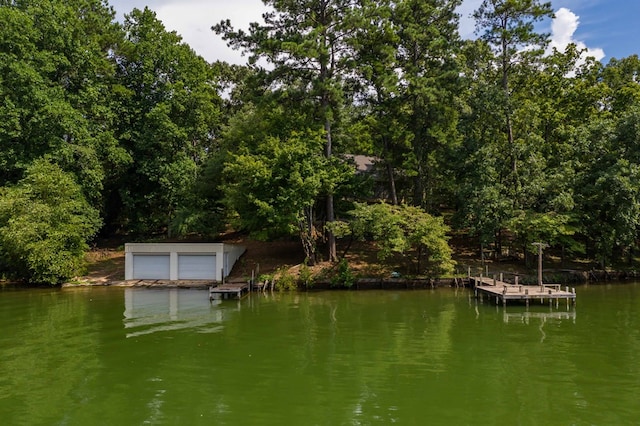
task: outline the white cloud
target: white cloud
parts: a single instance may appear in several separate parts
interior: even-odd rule
[[[208,61],[222,60],[240,65],[246,63],[246,57],[242,57],[240,52],[231,50],[221,38],[211,30],[212,26],[225,19],[230,19],[234,28],[247,29],[251,22],[262,22],[261,15],[268,9],[260,0],[145,0],[156,12],[157,16],[164,24],[167,29],[175,31],[182,36],[184,41]],[[587,48],[584,42],[573,38],[580,22],[578,16],[567,8],[562,7],[556,12],[556,16],[551,25],[551,39],[550,48],[554,47],[560,51],[564,51],[569,43],[575,43],[579,49],[588,49],[582,57],[593,56],[599,61],[606,56],[602,48]],[[457,11],[460,15],[460,33],[463,38],[474,39],[475,23],[471,15],[481,4],[483,0],[464,0]],[[120,14],[128,13],[130,8],[139,7],[143,0],[113,0],[112,2]]]
[[[245,64],[247,58],[241,56],[241,52],[231,50],[221,38],[210,28],[222,20],[230,19],[234,28],[247,29],[250,23],[256,21],[260,22],[262,14],[267,9],[260,0],[235,0],[231,2],[226,0],[185,0],[164,4],[156,9],[157,16],[165,25],[168,30],[174,30],[183,37],[184,41],[188,44],[199,54],[209,61],[221,60],[237,64]]]
[[[570,10],[566,8],[560,8],[555,14],[555,18],[552,23],[551,28],[551,36],[550,49],[555,48],[560,52],[564,52],[566,48],[570,43],[574,43],[579,50],[588,49],[582,55],[582,57],[592,56],[599,61],[605,57],[605,53],[603,49],[599,48],[588,48],[584,42],[574,39],[574,35],[580,23],[578,16]]]

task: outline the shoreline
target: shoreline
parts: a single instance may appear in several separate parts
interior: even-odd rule
[[[297,291],[323,290],[353,290],[386,289],[392,290],[405,289],[428,289],[448,287],[453,288],[460,288],[469,287],[469,277],[427,278],[408,277],[404,278],[386,278],[380,277],[358,278],[351,287],[337,286],[329,281],[316,281],[309,288],[299,283]],[[64,289],[75,288],[98,287],[142,288],[168,288],[205,289],[222,284],[216,281],[206,280],[100,280],[83,279],[79,281],[63,283],[60,288]],[[594,270],[588,271],[564,270],[562,271],[547,271],[544,282],[558,284],[596,284],[614,281],[626,281],[640,278],[640,273],[636,271],[614,271]],[[531,274],[518,274],[521,285],[535,285],[537,277]],[[237,283],[246,281],[231,278],[228,283]],[[505,279],[506,282],[512,281],[516,274],[512,274],[512,279]],[[258,283],[256,287],[264,287],[264,283]],[[23,287],[19,284],[9,284],[18,287]]]

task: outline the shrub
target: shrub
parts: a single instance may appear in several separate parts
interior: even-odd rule
[[[0,268],[10,277],[35,283],[55,285],[67,280],[80,272],[84,264],[84,256],[88,248],[87,240],[97,233],[101,223],[97,210],[91,207],[83,196],[81,187],[75,181],[71,175],[63,171],[60,167],[45,160],[38,160],[28,168],[24,179],[14,186],[3,188],[0,194]]]
[[[282,267],[276,274],[275,281],[275,289],[279,291],[288,291],[297,289],[297,281],[293,274],[290,273],[286,267]]]
[[[314,278],[310,268],[309,267],[306,258],[304,262],[301,266],[299,273],[299,280],[302,285],[307,289],[313,287],[314,283]]]
[[[434,217],[417,207],[405,205],[396,206],[383,203],[370,205],[356,202],[351,212],[350,231],[353,236],[360,240],[372,239],[377,242],[379,247],[378,258],[383,261],[396,253],[405,256],[412,252],[417,254],[415,261],[417,274],[425,272],[432,276],[440,276],[452,273],[455,265],[452,259],[452,250],[448,244],[448,238],[446,234],[449,230],[442,217]],[[427,261],[425,265],[420,264],[424,257]],[[343,233],[348,234],[348,230]]]
[[[356,278],[347,261],[345,258],[342,258],[338,264],[337,271],[336,275],[333,276],[331,280],[331,287],[340,287],[351,288],[355,283]]]

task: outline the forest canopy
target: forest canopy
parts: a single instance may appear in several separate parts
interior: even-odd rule
[[[470,236],[480,250],[489,247],[498,254],[527,256],[539,240],[568,255],[586,256],[603,266],[632,257],[637,248],[640,217],[640,61],[637,55],[601,63],[571,44],[563,51],[549,50],[549,34],[538,32],[538,23],[553,16],[552,4],[534,0],[484,0],[474,14],[477,39],[464,41],[459,34],[458,0],[307,0],[265,1],[271,11],[244,32],[227,20],[212,23],[212,30],[250,59],[246,66],[206,62],[174,32],[168,31],[150,8],[131,10],[120,23],[106,0],[13,0],[0,2],[0,273],[3,277],[57,284],[81,272],[83,255],[94,238],[120,235],[134,238],[199,236],[212,239],[229,226],[261,239],[298,236],[308,261],[337,260],[336,241],[343,222],[355,230],[376,225],[367,221],[378,215],[405,225],[380,231],[405,232],[403,241],[380,240],[381,251],[437,252],[420,268],[446,272],[452,268],[447,232]],[[365,154],[374,166],[364,172],[353,161]],[[375,238],[372,232],[359,232],[357,238]],[[422,228],[410,230],[412,220]]]

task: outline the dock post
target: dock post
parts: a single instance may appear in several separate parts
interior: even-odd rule
[[[499,280],[500,282],[504,282],[503,275],[502,271],[499,275]]]
[[[518,285],[519,280],[519,276],[517,275],[515,275],[514,281],[515,285]]]
[[[496,276],[494,273],[493,278],[493,285],[496,286],[497,284],[496,280]]]
[[[542,252],[543,248],[547,248],[548,244],[540,242],[536,242],[531,244],[538,247],[538,284],[540,287],[542,292],[543,289],[542,264]]]

